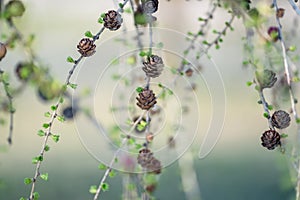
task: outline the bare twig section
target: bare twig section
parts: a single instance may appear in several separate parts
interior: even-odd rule
[[[139,30],[138,25],[135,23],[134,22],[136,32],[136,36],[138,48],[141,50],[143,49],[143,46],[142,41],[140,36],[141,34]],[[135,20],[134,17],[134,4],[132,0],[130,0],[130,4],[133,15],[133,20]]]
[[[263,107],[264,111],[267,115],[269,127],[270,129],[275,130],[274,126],[273,125],[272,120],[270,116],[271,116],[270,113],[268,105],[269,107],[269,105],[266,100],[262,89],[260,89],[259,92],[260,100]]]
[[[9,131],[9,135],[7,139],[7,141],[11,146],[12,142],[13,130],[14,118],[14,114],[15,110],[13,106],[13,98],[11,94],[10,87],[9,89],[9,84],[5,79],[4,75],[4,71],[0,69],[0,82],[2,82],[3,86],[4,89],[7,97],[8,103],[8,109],[10,114]]]
[[[294,0],[289,0],[289,2],[293,9],[295,10],[296,14],[300,15],[300,10],[298,6],[296,4]]]

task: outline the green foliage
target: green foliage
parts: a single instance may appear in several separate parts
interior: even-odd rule
[[[48,123],[44,123],[43,125],[43,129],[44,128],[46,129],[50,127],[50,124]]]
[[[49,112],[47,112],[43,115],[46,117],[50,117],[51,115],[51,113]]]
[[[51,134],[51,136],[52,140],[56,143],[59,141],[60,137],[61,136],[57,135]]]
[[[45,173],[40,175],[41,179],[42,179],[46,181],[48,180],[48,173]]]
[[[25,178],[24,180],[24,184],[27,185],[32,183],[32,178]]]
[[[263,115],[264,117],[268,119],[269,117],[270,119],[270,115],[269,114],[265,112]]]
[[[34,192],[33,195],[33,200],[38,200],[40,196],[38,192]]]
[[[91,187],[90,185],[89,191],[91,194],[95,194],[97,191],[97,186],[96,185],[92,185]]]
[[[51,108],[52,111],[56,111],[57,110],[57,106],[56,105],[52,105]]]
[[[67,57],[67,62],[71,63],[75,63],[75,60],[70,56]]]
[[[109,173],[109,177],[113,178],[114,177],[115,177],[117,173],[116,172],[115,170],[111,169]]]
[[[100,163],[98,167],[100,170],[106,170],[107,168],[107,166],[101,163]]]
[[[109,184],[107,183],[103,183],[101,186],[102,190],[105,192],[109,190]]]
[[[45,136],[45,132],[43,130],[39,130],[37,134],[39,134],[37,135],[42,137]]]
[[[47,144],[44,149],[46,152],[50,150],[50,148]]]
[[[144,90],[143,87],[137,87],[136,90],[137,94],[138,93],[144,92],[142,91]]]
[[[93,38],[93,33],[92,35],[91,31],[86,31],[85,34],[85,36],[89,38]]]
[[[69,83],[69,85],[72,89],[76,89],[77,88],[77,84],[71,83]]]
[[[37,164],[38,162],[42,162],[43,160],[43,156],[39,155],[41,156],[39,156],[32,158],[32,164]]]
[[[58,115],[57,117],[56,117],[58,121],[63,122],[65,121],[65,117],[63,116]]]

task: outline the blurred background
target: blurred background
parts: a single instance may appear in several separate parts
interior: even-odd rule
[[[221,75],[226,93],[225,104],[226,108],[224,126],[217,144],[209,154],[203,159],[198,159],[199,150],[208,129],[214,127],[214,121],[210,122],[214,106],[207,96],[201,101],[201,89],[196,92],[202,110],[199,134],[188,151],[194,155],[192,164],[195,171],[201,197],[197,196],[193,199],[213,200],[218,199],[242,200],[263,199],[294,199],[293,179],[289,167],[289,158],[278,151],[269,151],[262,147],[260,139],[261,135],[268,125],[263,116],[263,108],[256,103],[259,97],[253,87],[248,87],[245,82],[253,80],[253,69],[242,67],[243,55],[243,43],[242,38],[245,34],[241,19],[236,19],[233,24],[235,30],[228,32],[219,50],[211,49],[210,54]],[[73,1],[69,0],[62,1],[54,0],[50,1],[42,0],[38,1],[24,0],[26,11],[23,17],[15,20],[17,25],[24,35],[35,34],[34,49],[40,60],[48,67],[51,74],[59,81],[63,83],[71,65],[66,62],[67,56],[78,57],[76,46],[87,30],[97,32],[101,26],[96,22],[100,15],[108,10],[117,7],[112,1],[102,0]],[[84,133],[78,133],[79,128],[86,119],[83,115],[79,115],[74,122],[70,120],[62,124],[57,122],[53,128],[61,135],[61,139],[57,144],[50,143],[51,151],[47,153],[41,169],[49,173],[49,181],[39,181],[36,188],[42,199],[72,199],[77,200],[92,199],[89,189],[90,185],[98,184],[104,172],[97,169],[99,162],[80,139]],[[16,108],[13,141],[12,147],[6,144],[8,126],[0,126],[0,199],[18,199],[22,196],[29,196],[30,186],[24,186],[23,179],[34,175],[34,166],[30,160],[40,152],[42,139],[35,134],[45,121],[44,113],[49,110],[51,103],[46,103],[39,99],[35,90],[29,86],[21,95],[13,100]],[[180,34],[185,34],[189,31],[197,31],[199,24],[197,17],[205,16],[209,6],[209,1],[186,1],[173,0],[169,1],[160,1],[159,10],[155,15],[158,19],[156,26],[163,29],[169,29]],[[111,38],[120,34],[121,30],[114,32],[105,31],[98,42],[95,56],[83,62],[75,75],[75,80],[78,75],[78,88],[79,92],[89,87],[94,92],[96,82],[90,80],[90,74],[94,70],[101,70],[105,67],[100,64],[112,51],[122,52],[122,47],[111,44]],[[182,176],[180,170],[185,167],[185,163],[174,162],[165,168],[160,176],[158,186],[153,195],[160,200],[171,199],[177,200],[188,199],[184,191],[189,191],[189,186],[182,187]],[[22,48],[16,48],[5,57],[0,63],[0,67],[11,74],[11,85],[15,86],[22,84],[13,76],[16,61],[27,57]],[[121,199],[122,191],[122,176],[120,172],[115,178],[107,180],[110,185],[109,191],[102,194],[101,199]],[[230,18],[226,11],[219,8],[211,25],[215,29],[222,29],[226,20]],[[206,86],[214,91],[214,98],[223,97],[223,85]],[[128,32],[133,31],[132,15],[128,14],[123,18]],[[180,49],[184,49],[188,44],[174,40],[174,44]],[[103,96],[96,99],[105,101],[105,95],[107,91],[103,90]],[[84,128],[87,132],[94,129],[87,124]],[[286,4],[287,15],[294,15]],[[285,130],[294,134],[293,127]],[[1,118],[9,117],[4,113],[0,113]],[[205,95],[207,95],[207,88],[203,87]],[[172,66],[172,61],[169,57],[168,63]],[[286,23],[287,31],[291,24]],[[190,160],[184,156],[179,159]],[[222,83],[219,78],[215,83]],[[2,25],[0,32],[6,28]],[[207,80],[209,84],[215,80]],[[203,69],[204,74],[206,69],[204,64]],[[209,75],[203,77],[210,79]],[[158,35],[161,31],[155,31]],[[189,118],[191,125],[193,120]]]

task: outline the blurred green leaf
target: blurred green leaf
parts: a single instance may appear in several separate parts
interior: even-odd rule
[[[89,38],[93,38],[93,33],[92,35],[91,31],[86,31],[85,34],[85,36]]]
[[[107,168],[107,166],[101,163],[100,163],[98,167],[100,170],[106,170]]]
[[[48,179],[48,173],[43,173],[45,174],[41,174],[40,176],[43,180],[47,181]]]
[[[25,178],[24,180],[24,184],[27,185],[32,183],[32,178]]]
[[[107,183],[103,183],[101,186],[101,187],[104,192],[109,190],[109,184]]]
[[[39,130],[37,134],[42,137],[45,136],[45,132],[43,130]]]
[[[97,186],[96,185],[92,185],[91,187],[90,185],[89,192],[92,194],[96,194],[97,190]]]
[[[51,137],[53,141],[57,143],[59,140],[60,136],[58,135],[53,135],[52,133]]]
[[[75,63],[75,60],[70,56],[67,57],[67,62],[71,63]]]

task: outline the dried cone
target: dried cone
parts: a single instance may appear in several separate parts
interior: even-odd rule
[[[190,68],[186,70],[185,73],[187,77],[191,77],[193,74],[193,69]]]
[[[87,57],[92,56],[95,52],[96,45],[94,44],[93,40],[92,40],[88,38],[85,38],[81,39],[81,40],[77,46],[78,50],[78,51],[82,56]]]
[[[265,131],[261,137],[261,139],[262,143],[261,143],[264,148],[265,146],[268,150],[272,150],[274,149],[278,146],[281,145],[280,137],[279,133],[274,130],[267,130],[269,131]]]
[[[122,17],[121,16],[117,11],[111,10],[106,13],[105,14],[104,19],[103,17],[104,23],[104,27],[112,31],[114,31],[120,28],[123,21]]]
[[[137,101],[138,101],[137,104],[141,109],[145,110],[149,110],[151,108],[157,103],[155,95],[152,90],[151,90],[144,88],[142,92],[140,92],[138,97],[136,97]]]
[[[5,56],[7,51],[6,46],[6,45],[0,42],[0,62]]]
[[[154,184],[149,184],[151,185],[147,185],[145,189],[146,189],[147,192],[152,193],[155,191],[156,187],[156,185]]]
[[[149,165],[151,161],[154,157],[153,158],[153,153],[148,149],[147,148],[140,150],[139,153],[137,160],[139,165],[140,164],[143,168],[148,168]]]
[[[146,148],[141,150],[140,149],[139,154],[137,160],[138,162],[141,166],[149,171],[154,173],[157,174],[161,173],[161,164],[159,160],[154,157],[152,152],[148,149]]]
[[[144,72],[145,72],[148,77],[154,78],[158,77],[162,73],[164,65],[162,58],[156,55],[151,55],[148,59],[147,61],[143,62],[144,67],[142,68]]]
[[[279,8],[276,13],[276,15],[278,18],[282,18],[283,17],[285,13],[285,9],[283,8]]]
[[[157,159],[153,157],[153,158],[149,164],[148,166],[148,170],[156,174],[160,174],[161,172],[161,162]]]
[[[146,14],[150,14],[155,13],[158,9],[158,2],[159,4],[158,0],[144,0],[142,4],[143,12]]]
[[[271,118],[273,126],[277,128],[282,129],[286,128],[290,125],[290,121],[291,121],[290,117],[288,113],[282,110],[277,110],[279,111],[275,111]]]
[[[273,71],[266,69],[262,71],[256,71],[256,77],[261,89],[268,88],[269,88],[273,87],[275,83],[277,80],[276,74]]]

